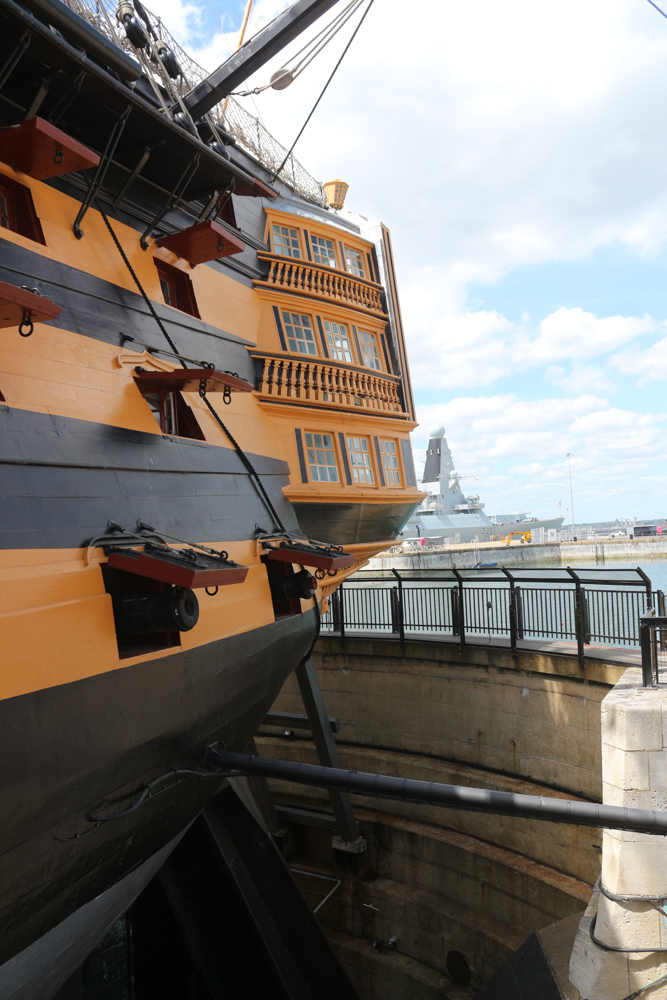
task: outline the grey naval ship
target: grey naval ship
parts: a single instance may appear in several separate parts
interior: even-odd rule
[[[404,540],[420,538],[442,538],[458,542],[479,542],[514,533],[525,533],[540,529],[560,529],[564,520],[562,516],[551,518],[535,518],[517,510],[513,514],[492,516],[487,515],[478,495],[466,496],[461,487],[462,475],[456,471],[450,449],[445,436],[445,428],[441,427],[434,431],[428,445],[422,483],[428,491],[428,495],[409,519],[399,538]]]

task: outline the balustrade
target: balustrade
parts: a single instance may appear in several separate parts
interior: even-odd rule
[[[331,268],[318,266],[299,260],[260,254],[260,258],[269,264],[269,270],[266,279],[254,282],[258,285],[263,285],[319,297],[354,307],[377,315],[386,316],[383,301],[383,291],[381,286],[358,279],[344,272]]]
[[[400,392],[400,381],[397,377],[374,373],[369,370],[358,370],[320,361],[276,356],[252,355],[263,363],[259,389],[260,394],[269,398],[297,400],[305,404],[330,404],[351,409],[358,408],[395,413],[403,416],[404,412]]]

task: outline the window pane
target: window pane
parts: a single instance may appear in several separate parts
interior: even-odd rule
[[[377,370],[382,370],[379,355],[375,334],[360,330],[359,333],[359,338],[363,359],[364,366]]]
[[[400,477],[396,444],[395,440],[382,440],[380,444],[385,482],[388,485],[400,485]]]
[[[276,254],[297,259],[301,259],[301,252],[299,246],[298,230],[287,227],[273,224],[272,228],[273,244],[273,252]]]
[[[353,482],[373,484],[374,478],[369,451],[368,439],[364,438],[357,438],[347,437],[347,443],[350,465],[352,474]]]
[[[332,241],[315,235],[311,235],[311,239],[313,258],[314,262],[323,265],[335,268],[337,265],[335,254],[334,245]]]
[[[353,360],[346,326],[325,320],[324,324],[328,346],[333,359],[349,363],[352,363]]]
[[[317,351],[313,329],[309,317],[304,315],[283,311],[282,315],[289,347],[291,351],[317,356]]]
[[[308,448],[308,461],[310,469],[311,481],[316,482],[339,482],[339,480],[332,435],[326,434],[306,432],[306,445],[313,446]]]
[[[349,247],[345,247],[346,266],[349,273],[360,277],[365,278],[365,271],[363,265],[363,259],[360,252]]]

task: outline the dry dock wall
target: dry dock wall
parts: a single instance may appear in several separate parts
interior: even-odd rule
[[[646,537],[631,540],[587,541],[539,544],[515,542],[510,544],[493,542],[474,544],[448,545],[441,548],[408,553],[396,552],[384,553],[371,560],[367,568],[376,572],[389,571],[393,568],[407,572],[418,570],[435,570],[455,567],[460,568],[475,567],[478,563],[495,562],[506,567],[541,564],[557,566],[562,565],[576,566],[583,562],[594,562],[600,566],[609,563],[612,568],[615,560],[639,563],[648,558],[667,557],[667,538],[652,538]]]
[[[624,671],[624,667],[588,658],[581,668],[575,656],[469,645],[463,653],[453,643],[391,640],[325,637],[318,643],[316,661],[328,712],[341,720],[342,731],[337,738],[342,766],[413,778],[570,798],[601,799],[600,703]],[[320,912],[364,1000],[457,996],[447,972],[447,956],[460,950],[475,971],[470,985],[479,988],[532,932],[585,909],[600,869],[601,831],[354,797],[353,802],[368,842],[368,871],[362,879],[347,879]],[[294,866],[332,875],[331,830],[301,825],[292,827]],[[312,762],[317,760],[312,740],[265,727],[257,741],[260,754]],[[274,782],[276,798],[309,809],[329,810],[325,792]],[[303,712],[297,684],[290,678],[274,708],[284,711]],[[326,883],[300,876],[304,890],[319,902]],[[397,940],[396,950],[385,947],[392,936]],[[385,942],[379,952],[372,941]]]

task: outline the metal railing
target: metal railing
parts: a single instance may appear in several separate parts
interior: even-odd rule
[[[575,642],[580,660],[587,645],[640,647],[640,621],[656,600],[664,602],[664,594],[652,590],[651,581],[641,569],[578,568],[510,569],[502,567],[495,569],[450,569],[431,574],[402,574],[392,569],[392,576],[370,575],[361,571],[345,582],[330,596],[328,609],[322,616],[322,632],[342,635],[368,633],[383,634],[403,640],[408,636],[453,637],[464,647],[467,639],[507,638],[513,651],[520,640]]]

